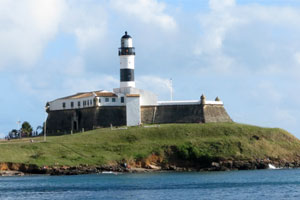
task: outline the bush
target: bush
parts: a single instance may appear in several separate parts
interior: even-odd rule
[[[184,160],[192,161],[205,162],[209,162],[209,161],[213,160],[211,153],[207,152],[202,152],[200,148],[189,143],[188,144],[184,144],[179,146],[177,146],[177,153],[178,157]]]

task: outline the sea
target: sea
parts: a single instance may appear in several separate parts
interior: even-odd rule
[[[66,200],[81,199],[85,200],[94,199],[117,200],[177,200],[186,199],[190,200],[207,199],[219,199],[223,200],[228,199],[273,199],[300,199],[300,169],[280,169],[278,170],[259,170],[239,171],[217,172],[176,172],[178,173],[170,172],[144,173],[136,174],[112,174],[114,173],[71,176],[56,176],[34,175],[19,177],[0,177],[0,199],[29,199],[38,200],[49,199],[53,200],[57,199]]]

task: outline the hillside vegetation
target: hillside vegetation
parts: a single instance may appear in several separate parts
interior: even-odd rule
[[[0,142],[0,162],[7,162],[33,164],[40,166],[46,165],[50,166],[59,165],[75,166],[83,164],[94,165],[102,165],[126,161],[126,162],[142,160],[152,155],[160,156],[166,162],[172,159],[176,159],[181,161],[196,161],[200,162],[208,160],[211,161],[219,159],[245,160],[270,158],[271,159],[295,159],[300,153],[300,141],[289,133],[281,129],[275,128],[264,128],[253,126],[234,123],[211,123],[207,124],[168,124],[155,127],[132,127],[125,129],[111,130],[110,128],[104,129],[99,129],[78,134],[47,137],[47,141],[43,143],[43,137],[35,137],[33,142],[28,139],[19,139]]]

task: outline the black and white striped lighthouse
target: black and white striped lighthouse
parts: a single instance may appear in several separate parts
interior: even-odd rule
[[[120,64],[120,88],[127,87],[135,87],[134,72],[134,65],[135,53],[135,49],[132,44],[132,37],[126,33],[128,32],[126,30],[125,35],[122,36],[121,41],[121,48],[119,48]]]

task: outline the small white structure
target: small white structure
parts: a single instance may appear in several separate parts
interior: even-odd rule
[[[136,94],[128,94],[127,96],[126,94],[127,99],[126,106],[126,118],[127,126],[133,126],[140,125],[141,123],[141,116],[140,99],[140,95]]]

